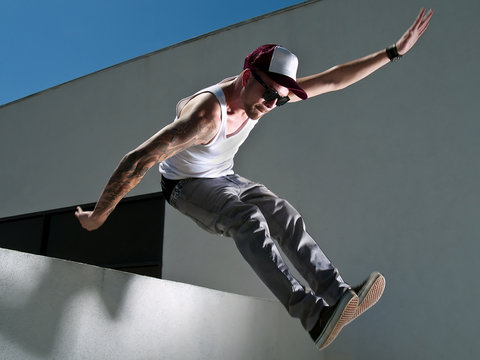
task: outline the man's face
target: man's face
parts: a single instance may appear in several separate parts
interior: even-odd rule
[[[247,77],[242,96],[246,114],[250,118],[254,120],[258,119],[272,110],[276,107],[277,99],[266,101],[262,96],[265,91],[265,87],[255,79],[251,71],[247,70]],[[264,72],[257,71],[256,74],[267,86],[276,90],[280,96],[287,96],[289,92],[288,88],[281,86],[268,77]]]

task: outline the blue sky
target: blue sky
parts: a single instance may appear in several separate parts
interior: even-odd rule
[[[247,19],[303,2],[291,0],[206,0],[202,1],[188,0],[178,1],[146,0],[0,0],[0,105],[5,104],[65,82],[124,61]]]

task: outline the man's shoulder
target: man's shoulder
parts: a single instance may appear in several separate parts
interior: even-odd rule
[[[187,97],[180,100],[177,104],[177,114],[189,103],[200,104],[204,103],[207,106],[211,105],[216,107],[218,103],[221,107],[221,103],[225,101],[225,95],[223,89],[225,85],[231,82],[236,79],[236,75],[225,79],[215,84],[202,89],[191,95]]]
[[[202,92],[193,95],[187,99],[181,107],[177,109],[177,113],[178,117],[181,117],[194,114],[200,115],[203,117],[214,118],[221,117],[221,106],[217,98],[213,93],[209,92]]]

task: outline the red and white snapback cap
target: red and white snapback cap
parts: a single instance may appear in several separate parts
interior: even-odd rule
[[[277,83],[287,88],[300,98],[304,100],[308,98],[307,94],[299,85],[296,81],[296,76],[298,65],[298,58],[294,54],[284,47],[276,44],[267,44],[259,47],[247,56],[244,63],[244,69],[256,70],[265,72],[273,80]]]

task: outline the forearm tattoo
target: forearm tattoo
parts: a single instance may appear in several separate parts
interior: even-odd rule
[[[179,121],[172,124],[163,129],[160,133],[150,139],[136,150],[128,154],[123,158],[111,177],[97,203],[94,211],[107,217],[113,211],[120,200],[139,183],[151,167],[164,160],[189,147],[208,142],[215,136],[217,127],[215,121],[202,119],[197,121]]]

